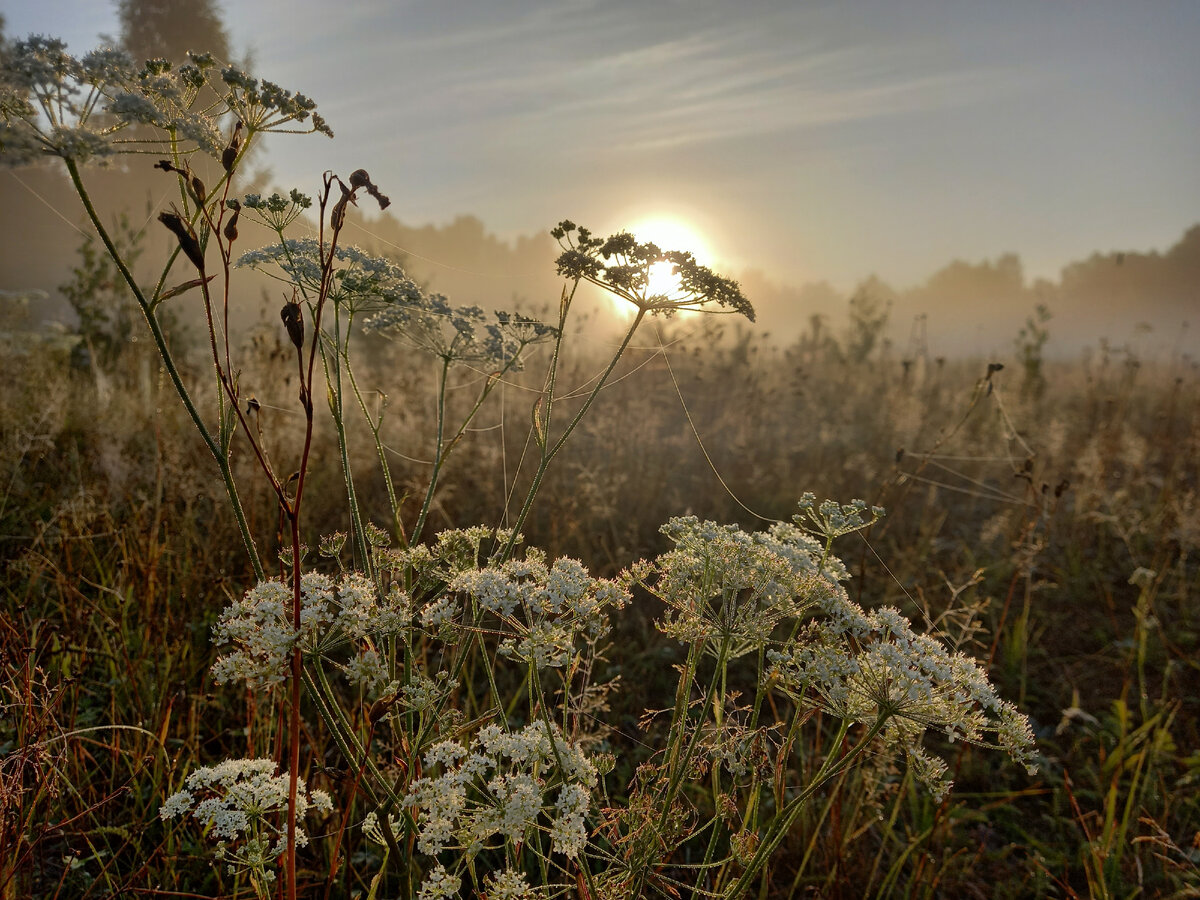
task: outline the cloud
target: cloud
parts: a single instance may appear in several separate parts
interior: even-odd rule
[[[1032,73],[1017,66],[954,67],[921,41],[880,41],[867,36],[798,40],[807,30],[801,14],[791,8],[742,17],[706,4],[689,5],[683,15],[670,4],[647,5],[635,16],[619,14],[621,7],[581,2],[532,10],[524,3],[503,3],[466,17],[466,24],[433,18],[429,11],[400,38],[387,27],[365,36],[364,55],[385,55],[391,71],[357,102],[356,118],[366,115],[372,100],[403,108],[407,118],[428,123],[444,140],[497,129],[512,137],[514,152],[563,143],[598,154],[612,151],[653,152],[734,139],[746,140],[808,128],[964,106],[1031,85]]]

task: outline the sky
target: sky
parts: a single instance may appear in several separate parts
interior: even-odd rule
[[[689,229],[709,259],[734,273],[752,268],[791,284],[824,279],[844,289],[872,273],[899,287],[916,284],[953,259],[977,261],[1017,252],[1030,276],[1056,276],[1061,266],[1099,251],[1165,249],[1200,218],[1200,3],[1195,0],[851,0],[823,3],[788,0],[385,0],[256,2],[221,4],[233,48],[252,57],[254,73],[314,97],[337,138],[271,136],[265,157],[277,184],[314,193],[321,171],[367,168],[405,224],[444,223],[471,213],[504,238],[537,233],[568,217],[603,234],[662,218]],[[119,29],[113,5],[99,0],[8,0],[0,6],[10,38],[39,32],[63,37],[80,54]]]

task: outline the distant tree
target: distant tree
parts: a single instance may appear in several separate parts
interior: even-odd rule
[[[78,334],[82,339],[73,356],[73,363],[99,371],[110,370],[138,332],[142,317],[132,295],[113,261],[93,235],[86,235],[79,249],[79,264],[72,269],[71,279],[58,287],[78,318]],[[112,231],[114,241],[131,264],[141,255],[143,233],[131,227],[128,216],[121,213]]]
[[[847,361],[865,362],[875,348],[880,345],[890,317],[891,300],[886,297],[884,288],[873,278],[861,283],[848,302],[849,327],[843,343],[844,353]]]
[[[230,62],[230,41],[215,0],[117,0],[117,10],[121,26],[121,45],[137,61],[163,57],[177,64],[184,61],[188,51],[210,52],[220,60]]]

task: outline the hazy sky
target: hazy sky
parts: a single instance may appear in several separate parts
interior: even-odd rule
[[[1017,251],[1032,275],[1055,275],[1062,264],[1097,250],[1166,248],[1200,215],[1200,1],[1188,0],[889,0],[833,3],[695,0],[377,0],[256,2],[222,4],[234,49],[253,54],[255,73],[313,96],[338,137],[273,138],[266,153],[279,185],[314,192],[320,171],[367,167],[405,223],[443,222],[473,212],[505,237],[543,230],[565,216],[604,232],[654,217],[677,217],[704,233],[715,257],[793,282],[824,277],[843,287],[874,271],[900,287],[920,280],[953,258],[977,260]],[[62,36],[79,53],[118,29],[112,5],[101,0],[7,0],[2,7],[10,37],[39,32]]]

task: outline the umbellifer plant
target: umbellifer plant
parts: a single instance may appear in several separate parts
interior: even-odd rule
[[[521,532],[548,469],[601,392],[645,317],[687,310],[755,315],[737,285],[694,261],[622,233],[603,239],[567,221],[554,228],[564,285],[555,322],[460,305],[422,290],[395,263],[343,244],[342,229],[359,202],[390,203],[366,171],[324,175],[314,200],[297,190],[265,197],[235,191],[245,151],[266,132],[330,132],[310,100],[197,53],[181,68],[156,59],[140,67],[117,51],[101,50],[76,60],[58,40],[34,38],[4,47],[0,147],[8,164],[48,155],[61,159],[96,230],[143,313],[169,378],[216,464],[257,581],[223,612],[213,634],[221,651],[212,674],[274,697],[287,723],[275,757],[221,761],[190,773],[160,808],[163,820],[191,819],[215,842],[217,859],[268,897],[281,870],[286,897],[298,896],[297,859],[310,840],[304,817],[322,814],[329,885],[344,865],[343,836],[353,826],[376,845],[371,896],[386,877],[416,897],[675,896],[685,888],[713,897],[743,896],[818,790],[882,747],[905,759],[915,778],[939,798],[948,788],[945,763],[925,747],[927,734],[999,748],[1032,770],[1033,740],[1026,717],[996,695],[982,669],[889,609],[866,611],[848,598],[834,539],[869,526],[883,511],[803,497],[796,517],[760,532],[679,517],[661,529],[673,548],[610,579],[594,578],[580,562],[524,547]],[[530,413],[535,471],[510,528],[484,524],[428,535],[426,526],[445,463],[495,389],[542,344],[550,346],[542,390]],[[672,703],[663,716],[665,740],[619,785],[604,720],[602,640],[635,591],[648,592],[664,605],[657,629],[683,648]],[[437,362],[437,432],[429,481],[413,514],[406,517],[383,451],[381,414],[372,414],[351,363],[359,325],[431,355]],[[297,446],[269,447],[272,425],[246,393],[230,338],[230,298],[238,267],[261,269],[285,285],[280,324],[293,357],[304,429]],[[178,203],[158,217],[177,245],[153,285],[138,282],[94,207],[83,178],[83,164],[121,152],[147,153],[147,177],[175,179]],[[620,345],[581,403],[564,417],[558,379],[577,288],[587,281],[631,303],[635,312]],[[314,556],[305,547],[304,501],[319,397],[325,397],[340,452],[350,533],[326,535]],[[159,325],[161,305],[184,293],[201,298],[217,394],[207,414],[194,404]],[[269,575],[243,510],[229,457],[237,449],[251,453],[275,498],[285,540],[278,571]],[[387,530],[363,519],[351,465],[347,420],[365,416],[392,512]],[[331,793],[301,782],[302,700],[315,711],[332,746],[309,750],[347,773]],[[791,760],[799,733],[818,710],[841,723],[817,769],[800,781]],[[475,403],[456,421],[445,404],[449,377],[462,366],[486,373]],[[669,294],[651,290],[650,268],[666,261],[679,279]],[[252,228],[267,243],[244,251]],[[299,221],[316,234],[292,236]]]

